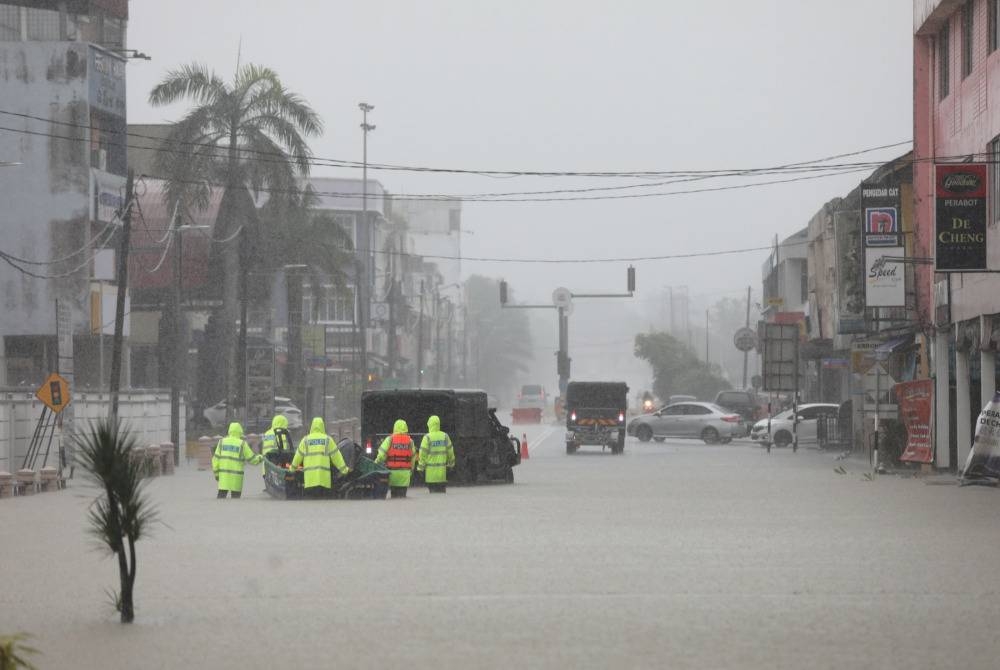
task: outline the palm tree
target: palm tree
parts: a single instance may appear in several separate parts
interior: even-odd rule
[[[211,187],[221,185],[224,190],[215,226],[215,236],[219,239],[233,238],[222,249],[223,261],[221,323],[222,359],[225,363],[227,411],[232,412],[236,404],[238,352],[246,350],[246,288],[251,249],[251,236],[259,225],[254,198],[267,189],[275,199],[298,190],[298,177],[308,175],[310,151],[304,138],[321,134],[323,122],[299,95],[285,89],[275,71],[249,63],[239,68],[230,84],[202,65],[193,63],[172,71],[150,92],[149,101],[154,106],[168,105],[187,98],[195,106],[175,125],[157,156],[158,168],[168,179],[167,195],[168,207],[178,202],[206,206]],[[238,306],[242,306],[238,347],[234,330]]]
[[[79,460],[83,469],[103,491],[103,495],[94,500],[89,514],[92,534],[117,557],[120,576],[120,590],[115,596],[115,603],[120,613],[122,623],[131,623],[134,618],[133,589],[136,576],[136,542],[146,534],[147,527],[156,519],[156,513],[143,492],[144,461],[133,457],[133,451],[139,440],[117,421],[104,418],[90,424],[88,430],[74,436]]]

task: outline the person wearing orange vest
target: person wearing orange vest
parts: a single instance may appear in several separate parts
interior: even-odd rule
[[[390,472],[389,477],[390,494],[392,498],[406,497],[406,493],[410,484],[412,472],[416,461],[416,448],[408,433],[408,427],[405,421],[401,419],[395,421],[392,434],[386,437],[381,444],[375,459],[375,463],[385,463]]]

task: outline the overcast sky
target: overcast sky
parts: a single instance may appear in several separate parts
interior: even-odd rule
[[[150,108],[148,90],[171,68],[193,61],[206,63],[227,79],[232,76],[241,37],[243,61],[271,66],[322,115],[327,132],[312,144],[316,156],[361,160],[360,100],[374,104],[368,159],[384,163],[455,168],[562,171],[684,170],[768,166],[808,160],[912,138],[912,6],[910,0],[717,0],[712,2],[460,1],[391,2],[386,0],[249,3],[214,0],[132,1],[128,45],[151,55],[152,62],[131,61],[128,82],[130,123],[176,120],[180,108]],[[519,258],[630,257],[757,247],[798,230],[826,200],[850,191],[860,177],[850,175],[734,191],[633,199],[540,203],[464,203],[464,255]],[[639,290],[686,284],[696,293],[739,295],[749,282],[758,290],[765,251],[724,257],[637,263]],[[505,277],[520,297],[545,301],[560,284],[577,291],[623,289],[626,264],[540,266],[467,262],[466,271]],[[371,172],[390,192],[451,194],[614,186],[637,183],[636,179],[488,177]],[[315,175],[361,176],[356,171],[315,168]],[[739,179],[687,185],[708,186],[747,182]],[[888,160],[906,147],[872,154]],[[664,192],[669,186],[638,191]]]
[[[172,68],[197,60],[231,79],[241,41],[241,60],[271,67],[321,114],[327,131],[311,144],[317,157],[361,161],[360,100],[374,104],[368,159],[388,164],[482,170],[577,172],[672,171],[766,167],[811,160],[912,139],[912,3],[908,0],[873,0],[555,1],[294,1],[276,4],[204,0],[132,1],[128,45],[154,58],[129,64],[129,120],[133,123],[175,121],[185,109],[149,107],[148,91]],[[802,228],[823,203],[852,189],[864,175],[855,174],[738,190],[655,197],[539,203],[463,203],[463,257],[609,258],[695,253],[765,246]],[[634,332],[664,325],[666,286],[690,286],[693,323],[702,325],[705,305],[723,297],[741,298],[750,284],[759,300],[764,251],[714,257],[637,262],[638,294],[621,311],[600,300],[579,304],[570,334],[575,373],[625,377],[636,391],[651,383],[629,355]],[[623,291],[627,263],[548,265],[465,261],[463,270],[507,279],[518,299],[547,303],[557,285],[579,292]],[[368,174],[396,194],[462,194],[622,186],[653,181],[630,178],[497,177],[373,171]],[[554,386],[554,319],[533,313],[535,365],[524,381]],[[616,194],[650,193],[748,183],[746,177],[620,191]],[[907,151],[907,145],[840,161],[888,160]],[[314,168],[315,175],[360,177],[360,171]],[[729,346],[724,333],[714,348]]]

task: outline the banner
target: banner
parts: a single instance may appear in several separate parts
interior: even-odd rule
[[[895,384],[895,389],[900,415],[907,431],[907,444],[899,460],[922,463],[933,463],[933,448],[931,428],[931,420],[933,408],[933,382],[929,378]]]
[[[935,166],[936,215],[935,220],[935,270],[940,272],[982,270],[987,269],[986,255],[987,183],[987,165],[963,163],[959,164],[939,164]]]
[[[989,403],[982,410],[977,420],[976,431],[971,451],[962,473],[962,483],[981,483],[996,484],[1000,479],[1000,393],[996,393]]]

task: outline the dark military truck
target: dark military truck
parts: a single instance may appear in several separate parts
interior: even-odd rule
[[[623,382],[568,382],[565,400],[566,424],[566,454],[574,454],[582,445],[598,445],[610,448],[615,455],[624,452],[627,405],[629,387]]]
[[[427,418],[433,414],[441,419],[441,429],[450,436],[454,447],[456,462],[455,470],[449,474],[449,483],[472,484],[482,482],[513,482],[513,466],[520,464],[520,443],[496,417],[496,410],[488,406],[487,393],[479,390],[419,389],[364,391],[361,403],[361,442],[367,455],[374,458],[383,439],[390,434],[394,422],[399,419],[406,421],[413,441],[418,447],[427,430]]]

